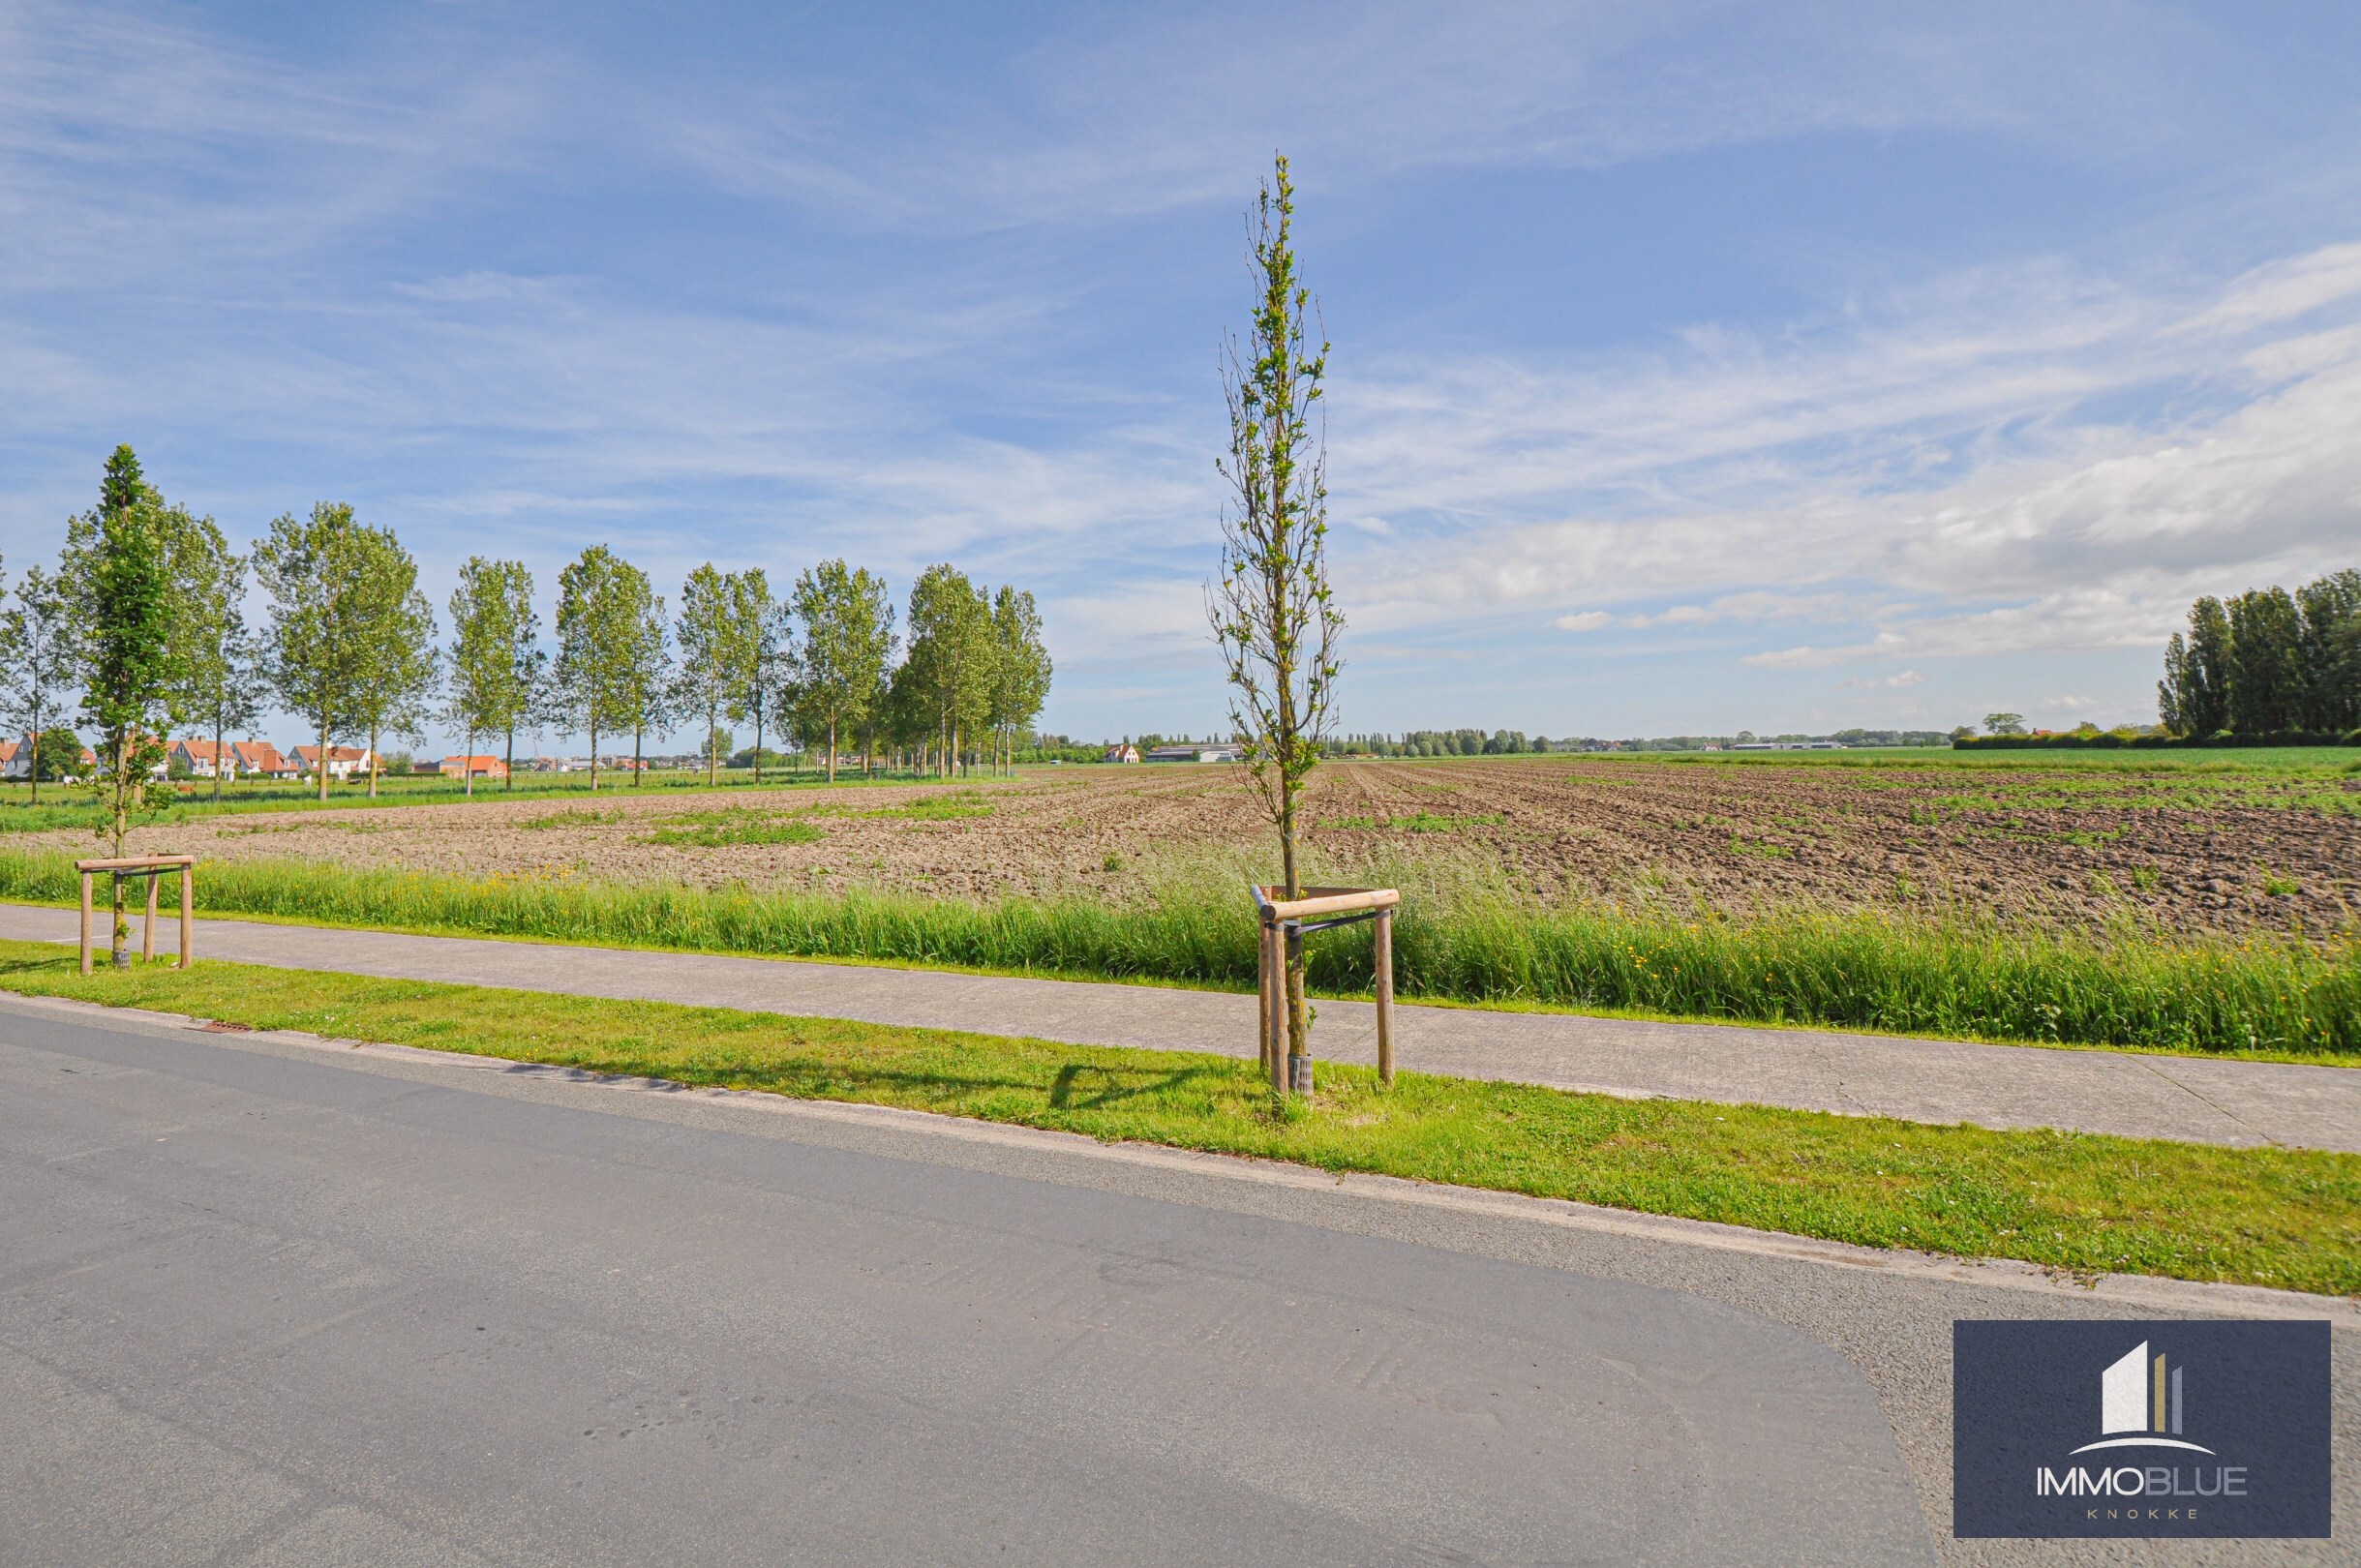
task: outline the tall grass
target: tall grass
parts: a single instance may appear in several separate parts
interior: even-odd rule
[[[2183,942],[2034,934],[1958,920],[1912,920],[1877,915],[1783,915],[1745,920],[1684,920],[1670,914],[1524,907],[1498,897],[1410,899],[1395,929],[1397,989],[1408,997],[1638,1010],[1666,1014],[2034,1040],[2229,1051],[2361,1054],[2361,954],[2347,942],[2324,950],[2275,940]],[[257,860],[205,864],[198,876],[198,906],[209,913],[268,915],[331,922],[693,950],[891,960],[1085,978],[1162,980],[1247,988],[1254,984],[1256,939],[1243,893],[1202,885],[1122,905],[1081,896],[972,903],[862,890],[821,893],[486,878]],[[1361,925],[1316,936],[1310,943],[1313,985],[1331,994],[1363,991],[1371,984],[1372,933]],[[0,849],[0,897],[66,903],[77,895],[70,859]]]

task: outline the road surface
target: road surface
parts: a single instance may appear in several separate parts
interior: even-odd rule
[[[0,1005],[0,1564],[1408,1563],[1927,1562],[1948,1502],[1930,1437],[1953,1315],[2156,1313],[2155,1302],[2094,1300],[2014,1282],[1987,1286],[1683,1241],[1555,1232],[1513,1212],[1389,1201],[1371,1184],[1256,1180],[1247,1163],[1167,1154],[1143,1162],[1075,1140],[911,1116],[612,1086],[561,1071],[385,1049],[342,1050],[16,1002]],[[2351,1432],[2350,1373],[2339,1382],[2339,1430]]]

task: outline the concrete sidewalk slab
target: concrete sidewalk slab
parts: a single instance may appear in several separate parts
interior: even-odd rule
[[[2038,1127],[2238,1146],[2283,1145],[2361,1153],[2361,1070],[1910,1039],[1823,1031],[1678,1023],[1403,1005],[1396,1009],[1397,1063],[1407,1070],[1641,1098],[1667,1097],[2015,1129]],[[205,920],[198,922],[198,954],[264,965],[739,1009],[1100,1044],[1247,1055],[1256,1049],[1255,999],[1227,993],[802,961],[621,950]],[[1374,1008],[1366,1003],[1320,1001],[1315,1051],[1325,1060],[1374,1062]],[[0,938],[71,942],[76,937],[74,911],[0,904]],[[158,951],[176,951],[177,933],[165,921]]]

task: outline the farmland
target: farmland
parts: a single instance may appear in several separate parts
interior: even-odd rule
[[[2013,928],[2235,937],[2263,931],[2319,940],[2348,931],[2361,880],[2361,778],[2346,751],[2076,758],[1901,753],[1809,757],[1561,757],[1329,764],[1313,775],[1307,841],[1318,878],[1380,877],[1450,898],[1472,893],[1530,906],[1756,919],[1799,911],[1979,919]],[[962,899],[1085,897],[1122,904],[1221,886],[1262,866],[1270,830],[1234,768],[1035,769],[1010,780],[701,792],[678,788],[294,812],[195,814],[139,829],[135,848],[186,850],[215,860],[298,860],[498,878],[810,891],[855,889]],[[14,847],[87,853],[87,833],[54,827],[9,835]]]

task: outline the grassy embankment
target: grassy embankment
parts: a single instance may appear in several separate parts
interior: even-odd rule
[[[1405,1072],[1384,1092],[1366,1069],[1327,1066],[1314,1105],[1277,1109],[1251,1062],[682,1007],[206,963],[184,975],[160,964],[80,978],[72,956],[43,944],[0,943],[0,989],[185,1012],[208,1018],[796,1097],[892,1105],[1081,1133],[1535,1194],[1868,1245],[2018,1259],[2081,1272],[2133,1272],[2345,1294],[2361,1293],[2361,1158],[2307,1151],[2239,1150],[2065,1133],[2014,1132],[1665,1100],[1638,1101]]]
[[[1399,993],[1446,1001],[1622,1010],[1660,1015],[1859,1028],[1972,1038],[2332,1059],[2361,1057],[2361,949],[2264,940],[2174,943],[2129,936],[2110,941],[1872,915],[1788,916],[1750,921],[1686,920],[1585,908],[1549,910],[1476,899],[1413,901],[1396,931]],[[198,873],[199,909],[338,924],[702,951],[852,958],[1072,977],[1159,980],[1250,990],[1255,980],[1255,936],[1242,897],[1178,896],[1117,905],[1085,897],[976,904],[856,890],[831,894],[453,876],[284,861],[209,863]],[[1327,994],[1364,993],[1371,982],[1371,935],[1366,925],[1324,935],[1313,943],[1313,984]],[[0,850],[0,898],[70,904],[77,894],[69,858]]]

